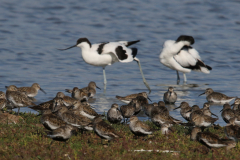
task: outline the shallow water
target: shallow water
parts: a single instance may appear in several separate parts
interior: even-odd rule
[[[139,44],[133,45],[139,49],[137,57],[141,60],[143,71],[152,91],[149,96],[155,103],[162,99],[163,95],[169,86],[174,86],[178,96],[178,102],[172,108],[178,106],[182,101],[186,101],[191,105],[197,104],[201,107],[206,101],[205,96],[198,97],[206,88],[210,87],[229,96],[239,96],[240,65],[239,46],[240,38],[239,34],[240,28],[240,1],[222,1],[191,0],[177,1],[172,0],[164,1],[152,0],[148,2],[135,0],[121,1],[109,1],[105,0],[80,2],[76,1],[49,1],[45,0],[39,1],[22,0],[20,4],[17,0],[2,0],[0,7],[0,61],[1,73],[0,90],[5,91],[5,85],[28,86],[37,81],[48,94],[39,93],[36,98],[38,104],[51,99],[60,91],[64,92],[65,88],[82,87],[87,85],[89,81],[95,81],[99,87],[103,88],[102,68],[86,64],[81,57],[81,49],[77,48],[62,52],[55,48],[64,48],[75,44],[77,39],[81,37],[87,37],[92,43],[121,40],[142,40]],[[159,55],[165,40],[176,39],[180,34],[191,35],[195,38],[194,47],[198,50],[204,62],[214,68],[210,74],[195,72],[187,74],[188,84],[198,84],[193,87],[189,85],[176,85],[176,72],[159,63]],[[107,91],[97,90],[96,101],[92,104],[98,112],[107,112],[112,103],[124,104],[115,98],[116,94],[123,96],[133,93],[147,91],[144,85],[136,62],[130,63],[117,63],[106,68],[107,81]],[[222,106],[211,106],[211,111],[219,116]],[[169,112],[175,117],[183,120],[178,110]],[[221,117],[216,123],[226,125]],[[22,111],[33,111],[28,108],[21,108]]]

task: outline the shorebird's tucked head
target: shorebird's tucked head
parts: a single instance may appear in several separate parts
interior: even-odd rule
[[[208,109],[210,107],[210,103],[207,102],[203,104],[203,109]]]
[[[159,101],[158,104],[159,107],[165,107],[165,103],[163,101]]]
[[[133,116],[135,115],[131,116],[129,122],[130,120],[130,124],[131,123],[138,121],[138,120],[137,116]]]
[[[192,111],[200,110],[200,109],[198,105],[194,105],[193,107],[192,105]]]
[[[7,87],[7,91],[18,91],[17,87],[15,85],[11,85]]]
[[[114,103],[115,104],[112,104],[111,108],[116,109],[118,108],[118,104]]]
[[[194,127],[191,133],[190,139],[194,141],[196,140],[197,133],[201,132],[201,129],[199,127],[195,127],[195,129]]]
[[[63,113],[69,110],[68,109],[67,107],[62,105],[57,105],[59,106],[54,106],[52,112],[53,113],[57,113],[55,112],[62,113]]]
[[[102,118],[101,116],[96,116],[93,120],[93,124],[96,124],[104,120]]]
[[[239,105],[240,103],[240,98],[236,98],[234,102],[235,103],[231,105],[236,105],[234,104]]]
[[[6,99],[6,96],[4,92],[0,91],[0,99]]]
[[[61,98],[63,98],[65,96],[63,92],[58,92],[56,96],[56,97]]]
[[[176,41],[176,43],[180,42],[181,41],[185,42],[188,47],[189,46],[191,45],[194,44],[194,42],[195,42],[193,37],[192,36],[182,35],[181,36],[180,35]],[[186,42],[187,42],[188,43],[186,43]]]
[[[54,97],[53,108],[54,111],[54,108],[58,106],[61,106],[65,103],[63,103],[63,99],[59,97],[56,97],[55,99]]]
[[[73,102],[72,109],[76,109],[83,110],[83,108],[82,103],[78,100],[77,100]]]

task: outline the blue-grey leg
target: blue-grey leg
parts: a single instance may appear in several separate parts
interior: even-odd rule
[[[184,81],[185,84],[187,81],[186,75],[187,74],[183,73]]]
[[[140,72],[142,76],[143,81],[145,85],[148,89],[149,91],[149,95],[151,92],[151,90],[146,80],[142,71],[141,64],[140,65],[140,60],[139,59],[135,57],[134,59],[138,64],[140,71]]]
[[[177,86],[180,82],[180,78],[178,70],[177,72],[176,70],[177,74]]]
[[[105,70],[105,67],[103,67],[103,71],[104,83],[104,89],[106,92],[106,86],[107,82]]]

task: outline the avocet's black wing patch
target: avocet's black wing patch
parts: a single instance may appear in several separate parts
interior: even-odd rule
[[[136,55],[137,55],[137,53],[138,49],[136,48],[131,48],[132,52],[133,59]]]
[[[126,53],[125,49],[124,51],[122,46],[118,46],[115,50],[118,57],[118,59],[123,60],[124,60],[128,58],[128,55],[124,53]]]
[[[138,42],[140,42],[140,40],[135,40],[137,41],[129,41],[126,46],[128,47],[129,46],[134,44]]]
[[[108,42],[106,43],[104,43],[100,44],[97,50],[98,54],[101,54],[103,51],[103,47],[108,43],[110,43]]]

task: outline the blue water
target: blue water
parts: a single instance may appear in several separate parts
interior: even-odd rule
[[[240,39],[240,2],[231,0],[227,1],[221,0],[210,1],[204,0],[189,0],[177,1],[173,0],[163,1],[156,0],[144,1],[135,0],[109,1],[105,0],[93,1],[67,1],[63,0],[55,1],[42,0],[38,1],[24,0],[20,2],[16,0],[1,0],[0,5],[0,79],[0,90],[5,91],[4,85],[29,86],[36,82],[46,91],[46,95],[41,92],[36,96],[37,104],[53,98],[60,91],[64,92],[65,88],[85,87],[89,81],[95,81],[103,90],[103,83],[102,68],[89,65],[84,62],[81,56],[81,49],[77,48],[62,52],[56,48],[64,48],[75,44],[77,39],[81,37],[86,37],[93,43],[122,40],[142,40],[134,46],[139,50],[137,57],[141,60],[143,71],[152,91],[149,97],[156,102],[162,99],[164,93],[169,86],[174,86],[178,96],[177,107],[182,101],[186,101],[191,105],[197,104],[202,107],[203,103],[206,102],[205,96],[198,97],[205,89],[210,87],[229,96],[239,96],[240,49],[239,45]],[[197,84],[196,88],[182,85],[176,85],[176,72],[159,63],[159,55],[165,40],[174,39],[183,34],[192,35],[195,39],[194,46],[199,52],[204,62],[214,68],[210,74],[195,72],[187,74],[188,84]],[[112,103],[124,104],[117,100],[115,96],[147,91],[144,85],[136,62],[129,63],[119,63],[106,67],[107,83],[107,91],[97,90],[96,101],[92,104],[98,112],[107,112]],[[212,112],[220,116],[221,106],[211,106]],[[183,120],[178,110],[169,112],[176,118]],[[225,125],[221,117],[216,123]],[[21,108],[21,111],[33,111],[27,108]]]

